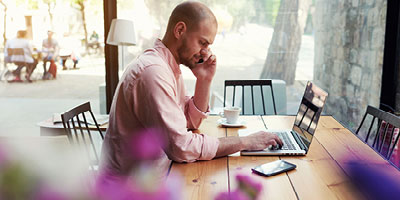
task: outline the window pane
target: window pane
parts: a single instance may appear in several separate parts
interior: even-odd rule
[[[104,45],[103,0],[87,0],[81,5],[71,1],[56,0],[52,1],[22,1],[2,0],[7,7],[7,13],[4,12],[3,7],[0,8],[0,32],[2,36],[4,31],[10,45],[17,36],[17,31],[26,30],[27,34],[23,39],[30,43],[33,49],[33,55],[26,54],[29,59],[36,59],[37,63],[30,77],[32,83],[28,82],[26,77],[29,73],[26,67],[22,68],[20,75],[21,82],[14,81],[18,73],[13,72],[18,66],[12,62],[4,63],[5,54],[7,50],[3,44],[3,39],[1,35],[0,66],[1,73],[0,90],[0,123],[2,128],[0,135],[25,136],[38,136],[41,132],[41,122],[49,120],[51,126],[53,113],[62,113],[82,103],[90,101],[92,110],[96,113],[105,112],[105,97],[99,98],[102,89],[100,85],[104,83],[105,77],[104,54],[103,49]],[[57,41],[57,48],[43,46],[43,41],[48,39],[48,30],[52,31],[52,40]],[[44,58],[48,58],[45,72],[44,63]],[[104,109],[100,109],[101,98],[104,104]],[[53,61],[55,68],[49,68]],[[7,19],[4,21],[4,14]],[[85,17],[83,21],[83,12]]]
[[[213,99],[213,112],[218,113],[218,108],[222,107],[223,92],[224,80],[268,78],[284,80],[286,84],[286,98],[282,97],[278,102],[286,101],[279,114],[294,114],[298,111],[298,107],[305,88],[306,82],[310,80],[328,92],[329,96],[325,108],[325,114],[332,115],[346,126],[353,128],[358,125],[367,105],[379,106],[381,75],[385,29],[386,7],[386,1],[377,1],[307,0],[237,0],[233,1],[223,0],[203,0],[215,14],[219,23],[217,35],[211,49],[218,59],[217,71],[212,85]],[[156,38],[162,38],[166,28],[168,18],[172,10],[180,1],[134,0],[136,1],[118,0],[118,16],[134,20],[138,45],[134,47],[127,47],[128,54],[125,54],[125,63],[129,62],[147,48],[152,46]],[[195,78],[187,67],[182,66],[182,71],[189,94],[194,92]]]

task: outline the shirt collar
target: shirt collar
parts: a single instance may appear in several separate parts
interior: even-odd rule
[[[175,76],[179,76],[181,73],[181,72],[180,68],[175,59],[173,55],[169,49],[164,45],[160,39],[157,39],[154,46],[155,49],[162,54],[162,58],[166,61],[174,73]]]

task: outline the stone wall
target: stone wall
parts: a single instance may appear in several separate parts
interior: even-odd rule
[[[314,77],[316,83],[329,92],[329,95],[325,109],[325,113],[331,114],[342,123],[350,128],[356,128],[365,112],[367,105],[379,106],[383,57],[383,52],[385,33],[386,14],[387,0],[315,0],[316,6],[314,18],[315,20],[315,44]]]

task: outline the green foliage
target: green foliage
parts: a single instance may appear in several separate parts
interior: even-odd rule
[[[233,18],[232,30],[237,30],[246,23],[251,22],[260,24],[264,24],[268,25],[273,26],[278,13],[280,4],[280,0],[199,0],[203,3],[210,7],[219,7],[227,10]],[[150,13],[154,18],[158,20],[160,24],[167,24],[169,16],[175,6],[184,1],[180,0],[167,0],[163,1],[155,0],[145,0],[145,3],[149,9]],[[128,0],[123,0],[122,3]]]
[[[46,4],[50,4],[54,3],[55,5],[56,1],[57,0],[41,0],[44,1],[42,2]]]
[[[27,0],[29,1],[23,0],[16,0],[16,5],[19,6],[23,5],[27,5],[27,8],[31,10],[37,10],[38,8],[38,4],[39,4],[38,0]]]
[[[74,0],[72,2],[75,4],[79,4],[77,5],[82,4],[85,2],[87,1],[85,0]]]
[[[280,5],[280,0],[264,0],[265,4],[264,6],[265,12],[266,14],[265,19],[268,25],[274,26],[276,18],[278,14]]]
[[[23,167],[21,163],[8,163],[0,168],[1,173],[0,174],[0,192],[5,199],[28,199],[33,196],[33,194],[36,190],[35,186],[35,182],[37,182],[36,178],[27,172]]]

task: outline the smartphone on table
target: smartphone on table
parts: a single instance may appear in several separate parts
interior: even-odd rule
[[[264,176],[271,176],[276,175],[280,173],[292,170],[296,168],[296,165],[283,160],[279,160],[275,161],[257,166],[256,166],[251,170],[255,173]]]

